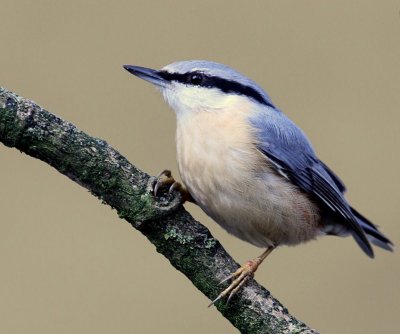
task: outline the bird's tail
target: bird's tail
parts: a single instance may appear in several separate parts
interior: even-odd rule
[[[379,247],[389,251],[393,251],[393,243],[384,235],[379,231],[377,227],[353,208],[351,208],[352,212],[356,218],[358,223],[362,228],[370,242]]]

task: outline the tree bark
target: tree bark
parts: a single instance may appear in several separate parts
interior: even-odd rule
[[[216,298],[222,287],[218,285],[220,280],[236,270],[239,266],[205,227],[195,220],[180,204],[180,195],[176,193],[169,194],[162,188],[162,195],[156,198],[152,194],[152,183],[154,179],[131,164],[126,159],[103,140],[94,138],[79,130],[72,124],[61,119],[32,102],[0,87],[0,142],[9,147],[14,147],[31,156],[47,163],[72,180],[89,190],[103,202],[115,209],[120,217],[126,220],[135,228],[145,235],[156,247],[157,251],[165,256],[173,266],[187,276],[198,289],[210,299]],[[318,333],[295,318],[264,288],[254,280],[250,280],[242,290],[227,305],[225,299],[216,303],[217,308],[241,333]]]

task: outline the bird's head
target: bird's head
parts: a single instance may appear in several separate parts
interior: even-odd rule
[[[269,97],[261,87],[251,80],[226,65],[208,61],[191,60],[172,63],[164,67],[160,70],[156,70],[137,66],[128,65],[124,65],[124,68],[131,73],[151,83],[160,89],[165,99],[174,110],[178,116],[189,115],[194,112],[212,112],[224,109],[234,103],[247,102],[242,99],[246,99],[258,104],[273,107]]]

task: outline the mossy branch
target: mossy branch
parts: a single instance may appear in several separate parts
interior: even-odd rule
[[[154,198],[151,191],[151,184],[154,179],[131,164],[126,159],[103,140],[91,137],[78,129],[72,124],[61,119],[32,102],[4,89],[0,88],[0,142],[9,147],[14,147],[27,154],[48,163],[60,172],[89,190],[103,202],[115,209],[120,217],[125,219],[148,238],[156,247],[157,251],[165,256],[173,266],[187,276],[198,289],[210,299],[216,298],[221,288],[217,283],[239,267],[231,257],[205,227],[193,219],[190,214],[179,205],[180,199],[178,193]],[[223,301],[217,302],[216,307],[233,325],[243,333],[318,333],[293,317],[268,291],[252,279],[228,305]]]

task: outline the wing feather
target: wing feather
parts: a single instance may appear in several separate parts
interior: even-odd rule
[[[281,113],[275,110],[275,114],[270,113],[269,117],[258,118],[252,122],[258,128],[257,144],[258,148],[272,163],[278,172],[316,200],[326,210],[334,214],[341,222],[349,227],[355,239],[361,247],[369,256],[373,256],[372,248],[362,228],[356,218],[343,194],[346,188],[341,180],[322,162],[317,157],[311,145],[306,137],[298,127]]]

